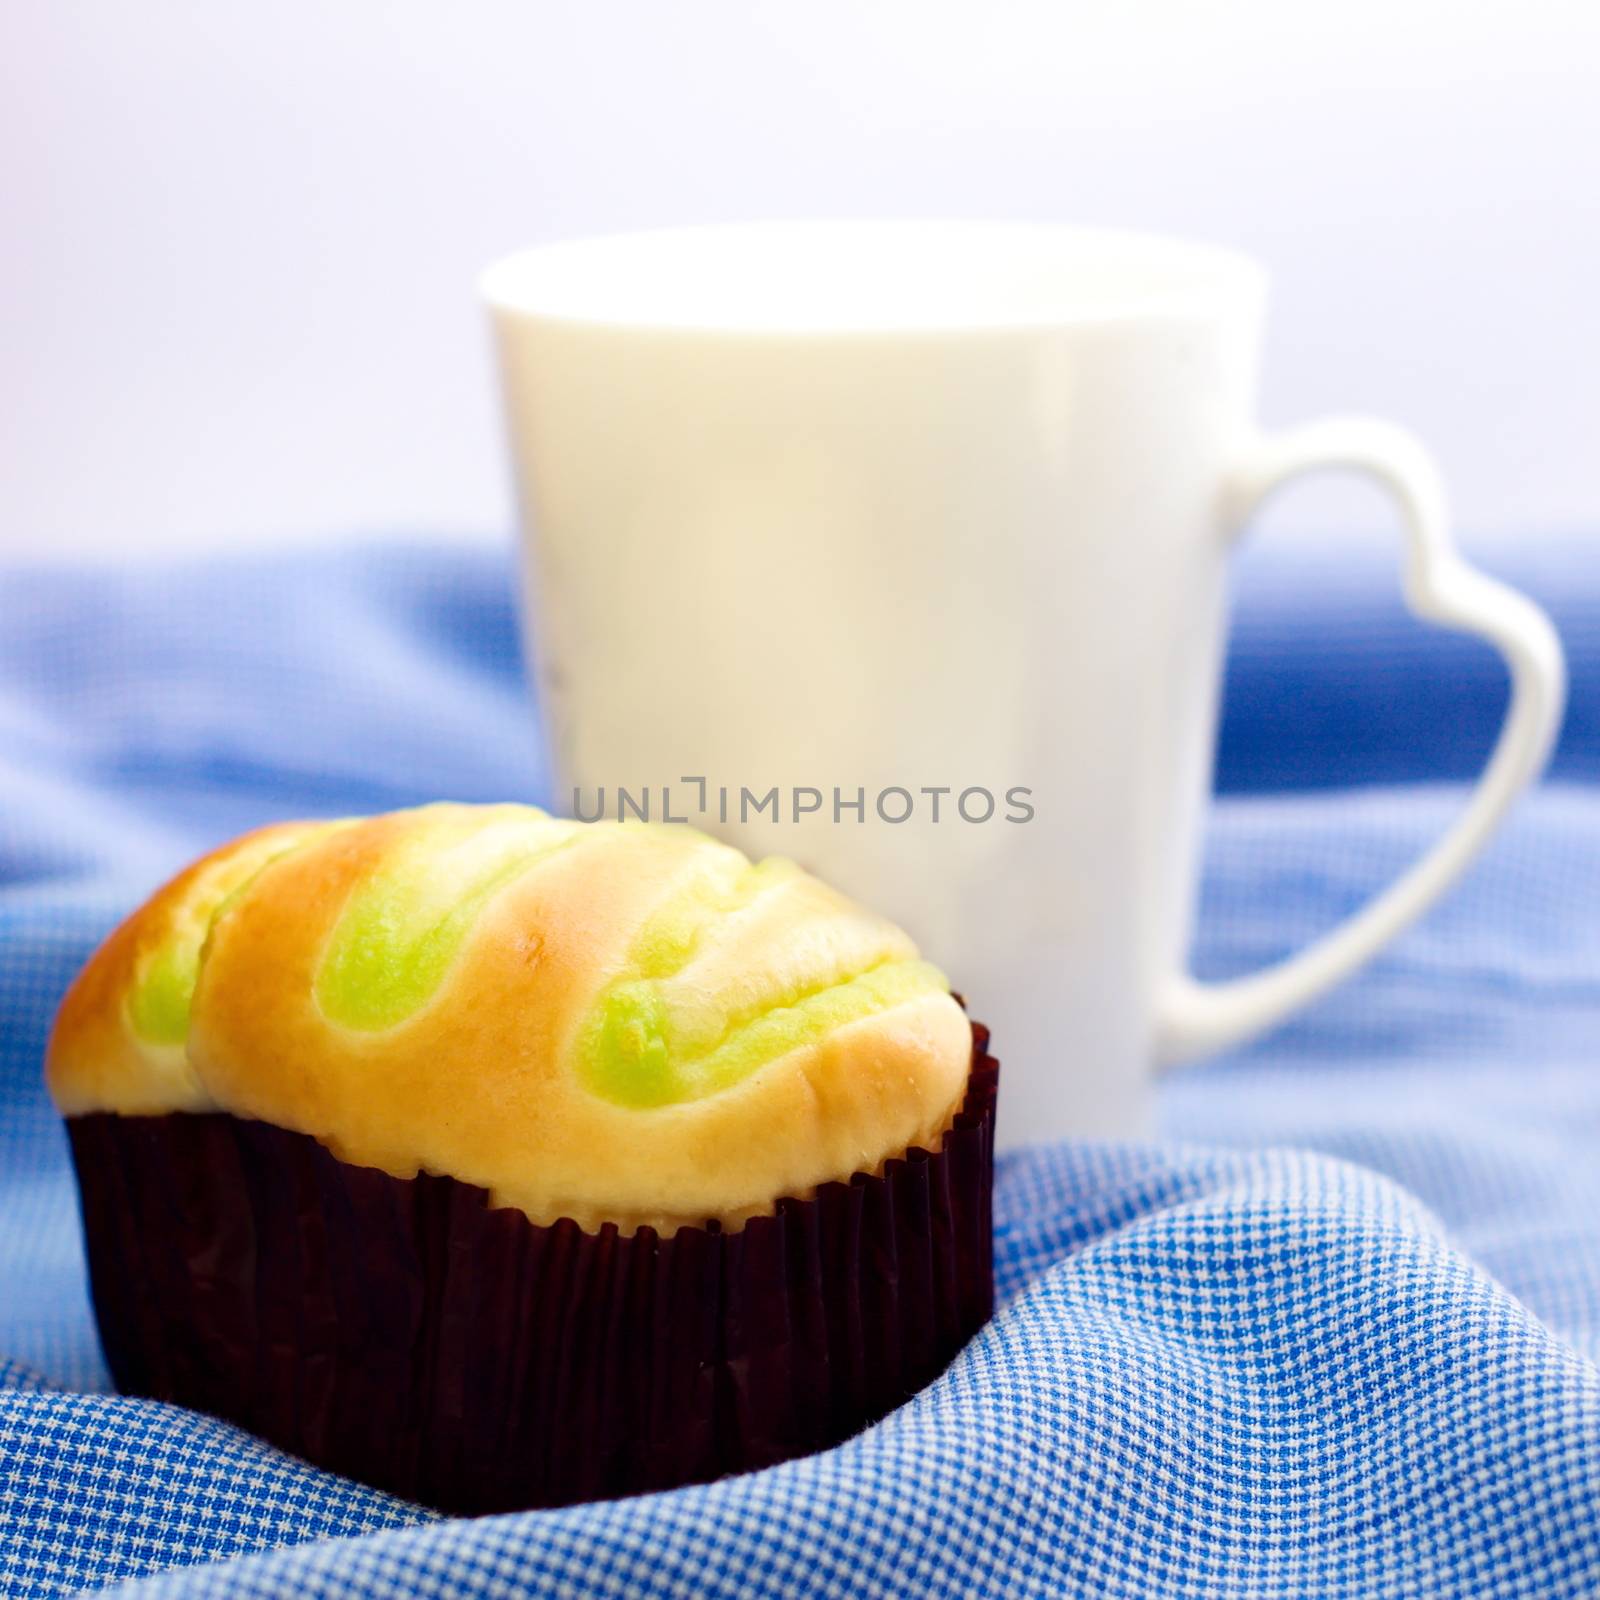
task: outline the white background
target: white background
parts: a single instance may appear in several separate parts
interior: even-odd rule
[[[1464,529],[1481,539],[1600,525],[1600,8],[1582,4],[1329,0],[1325,4],[1088,0],[961,4],[732,0],[3,0],[0,40],[0,551],[141,550],[402,530],[496,537],[509,523],[485,335],[472,293],[478,267],[515,245],[564,235],[672,222],[792,215],[1015,215],[1206,235],[1256,252],[1274,268],[1277,295],[1265,377],[1268,421],[1356,407],[1389,413],[1425,434],[1444,461]],[[1278,514],[1287,523],[1359,525],[1383,519],[1375,499],[1313,488]]]

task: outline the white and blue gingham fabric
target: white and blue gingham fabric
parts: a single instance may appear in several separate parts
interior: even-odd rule
[[[1575,701],[1553,775],[1458,892],[1356,982],[1256,1048],[1171,1080],[1162,1143],[1065,1145],[1007,1159],[997,1179],[999,1313],[943,1379],[877,1427],[827,1454],[706,1487],[561,1511],[452,1522],[314,1470],[213,1419],[109,1394],[90,1319],[65,1142],[38,1086],[43,1038],[64,984],[112,921],[199,848],[273,816],[376,809],[432,797],[539,797],[545,787],[517,659],[508,558],[412,543],[119,571],[0,571],[0,1591],[44,1595],[135,1581],[150,1595],[391,1596],[1589,1596],[1600,1592],[1600,779],[1600,581],[1569,544],[1521,555],[1510,572],[1552,605],[1573,657]],[[1382,567],[1340,554],[1281,554],[1246,561],[1203,906],[1202,971],[1240,971],[1296,946],[1389,877],[1447,818],[1490,740],[1504,686],[1488,653],[1411,628]]]

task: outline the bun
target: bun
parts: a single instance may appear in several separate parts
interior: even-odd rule
[[[67,1116],[225,1111],[314,1137],[342,1161],[403,1177],[429,1172],[478,1186],[541,1225],[569,1216],[583,1228],[735,1224],[916,1148],[937,1149],[966,1092],[973,1037],[964,1012],[906,935],[783,860],[751,861],[688,827],[556,820],[530,807],[440,804],[361,820],[283,824],[247,835],[188,868],[122,925],[96,954],[62,1003],[46,1066],[54,1100]]]

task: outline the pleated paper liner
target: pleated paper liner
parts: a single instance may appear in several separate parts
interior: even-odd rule
[[[556,1505],[683,1485],[768,1465],[834,1444],[888,1413],[939,1374],[993,1309],[991,1186],[997,1071],[986,1030],[976,1024],[968,1096],[937,1153],[913,1150],[876,1176],[859,1174],[727,1232],[714,1223],[661,1237],[652,1230],[586,1232],[569,1219],[537,1227],[518,1210],[490,1208],[486,1191],[443,1176],[401,1179],[339,1161],[313,1138],[223,1113],[69,1118],[100,1337],[119,1389],[224,1416],[307,1460],[409,1499],[461,1514]]]

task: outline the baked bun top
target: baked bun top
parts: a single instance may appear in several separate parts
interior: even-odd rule
[[[56,1020],[46,1063],[51,1094],[64,1115],[227,1111],[314,1136],[343,1160],[404,1177],[424,1171],[473,1183],[542,1224],[569,1216],[586,1228],[735,1223],[916,1147],[935,1148],[963,1099],[971,1052],[971,1029],[946,984],[901,931],[780,858],[757,862],[684,826],[558,820],[528,806],[440,804],[361,820],[276,824],[226,845],[179,874],[110,936],[69,990]]]

